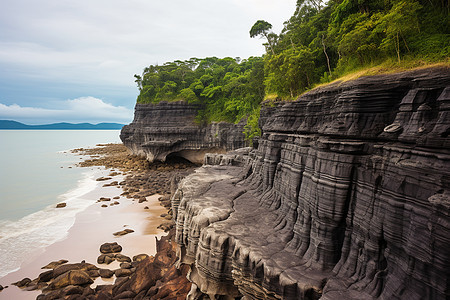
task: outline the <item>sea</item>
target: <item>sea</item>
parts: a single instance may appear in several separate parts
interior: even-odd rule
[[[0,278],[18,269],[23,261],[34,253],[66,237],[69,230],[74,223],[76,214],[84,210],[91,205],[93,201],[81,200],[79,197],[93,190],[97,183],[95,179],[99,172],[97,168],[87,168],[75,167],[82,157],[69,152],[73,149],[94,147],[98,144],[113,143],[120,143],[119,130],[0,130]],[[67,207],[63,209],[57,209],[56,204],[61,202],[67,203]]]

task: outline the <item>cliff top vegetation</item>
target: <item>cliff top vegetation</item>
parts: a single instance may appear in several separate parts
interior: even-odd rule
[[[450,54],[450,21],[449,17],[450,5],[448,0],[297,0],[296,10],[291,18],[284,23],[284,28],[280,34],[273,33],[271,24],[263,20],[258,20],[250,30],[250,37],[260,37],[265,39],[266,54],[261,57],[252,57],[242,60],[238,58],[209,58],[170,62],[160,66],[151,66],[145,69],[142,75],[135,75],[140,92],[137,101],[141,103],[156,103],[163,100],[186,100],[191,103],[201,104],[198,120],[202,122],[221,121],[238,122],[243,117],[248,116],[247,134],[249,138],[258,134],[257,122],[260,104],[266,95],[284,99],[294,99],[303,92],[319,84],[327,83],[339,78],[383,73],[392,70],[399,70],[441,62],[447,65]]]

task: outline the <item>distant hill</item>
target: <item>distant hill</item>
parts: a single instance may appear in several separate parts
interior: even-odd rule
[[[70,123],[57,123],[41,125],[27,125],[16,121],[6,120],[0,120],[0,129],[19,130],[119,130],[125,125],[116,123],[98,123],[100,124],[80,123],[76,124]]]

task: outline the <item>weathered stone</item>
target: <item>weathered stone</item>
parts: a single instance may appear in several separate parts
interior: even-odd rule
[[[187,103],[183,101],[176,102],[161,102],[157,104],[136,104],[134,120],[131,124],[123,127],[120,136],[123,143],[136,155],[145,156],[151,162],[156,160],[165,161],[168,156],[173,153],[195,163],[203,163],[204,153],[213,152],[223,153],[228,150],[232,150],[246,146],[245,137],[243,133],[244,122],[237,124],[232,124],[223,122],[217,123],[213,123],[207,126],[200,125],[195,122],[195,118],[197,114],[198,106]]]
[[[118,277],[126,277],[131,275],[132,273],[133,272],[129,269],[125,269],[121,268],[122,269],[118,269],[114,271],[115,276]]]
[[[100,248],[100,252],[104,254],[113,253],[117,253],[122,251],[122,247],[116,242],[112,242],[114,243],[106,243],[102,244]]]
[[[116,254],[115,257],[116,260],[120,262],[131,262],[131,258],[127,256],[120,254]]]
[[[280,104],[275,108],[263,109],[260,122],[264,133],[248,155],[220,157],[208,156],[206,165],[184,179],[172,199],[172,209],[177,228],[176,241],[180,246],[180,262],[191,265],[189,278],[194,284],[190,297],[204,293],[212,297],[243,297],[247,299],[387,299],[447,299],[448,263],[450,259],[450,112],[450,73],[448,67],[361,78],[355,81],[333,84],[310,91],[296,101]]]
[[[130,233],[134,232],[134,230],[130,229],[124,229],[124,230],[113,233],[114,236],[122,236],[127,234]]]
[[[60,265],[64,264],[68,262],[68,260],[66,260],[62,259],[62,260],[52,262],[41,268],[44,269],[53,269]]]
[[[120,268],[125,269],[130,269],[132,268],[132,264],[128,262],[123,262],[120,264]]]
[[[14,285],[20,288],[26,287],[29,283],[31,283],[32,280],[29,278],[25,278],[17,282],[11,284]]]
[[[105,278],[111,278],[114,274],[114,272],[112,270],[108,269],[99,269],[99,273],[100,277]]]
[[[54,290],[62,288],[71,285],[82,285],[89,284],[93,283],[93,281],[89,275],[89,274],[84,271],[80,270],[71,270],[65,273],[64,273],[57,277],[49,284],[48,288],[52,290]]]
[[[102,264],[108,264],[112,263],[115,259],[115,258],[114,254],[110,254],[112,253],[108,254],[101,254],[97,259],[97,263]]]
[[[58,203],[56,206],[56,208],[62,208],[66,207],[67,204],[63,202],[62,203]]]
[[[39,275],[38,278],[38,282],[47,282],[51,280],[54,276],[54,272],[53,270],[49,270],[49,271],[44,272]]]
[[[133,256],[133,257],[132,261],[135,262],[139,262],[149,257],[147,254],[140,254]]]

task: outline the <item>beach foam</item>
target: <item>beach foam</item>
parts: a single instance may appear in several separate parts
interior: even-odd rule
[[[76,214],[77,214],[96,202],[92,199],[88,199],[84,196],[95,189],[99,183],[95,179],[101,174],[101,170],[90,170],[85,172],[75,188],[59,196],[52,205],[40,211],[31,214],[16,221],[0,221],[0,267],[0,278],[18,269],[23,262],[42,252],[44,248],[66,237],[69,229],[73,226]],[[64,202],[68,205],[64,208],[56,208],[56,204],[60,202]]]

